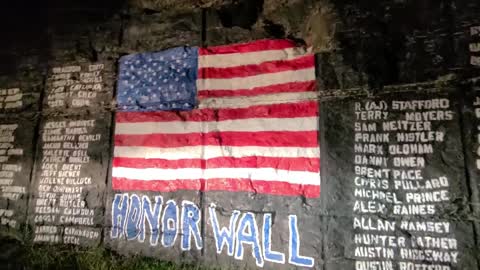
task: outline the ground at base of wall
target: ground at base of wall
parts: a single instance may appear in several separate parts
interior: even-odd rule
[[[26,270],[33,269],[44,269],[101,270],[128,270],[132,269],[139,270],[175,270],[179,269],[184,270],[202,270],[202,268],[192,265],[177,265],[170,263],[142,257],[126,257],[120,256],[104,248],[80,248],[68,246],[39,246],[23,245],[16,241],[3,239],[0,239],[0,250],[2,250],[2,254],[0,254],[0,268],[5,270],[10,269],[22,269]]]

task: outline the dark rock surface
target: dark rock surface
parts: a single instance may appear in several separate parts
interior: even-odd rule
[[[33,243],[60,243],[82,245],[94,245],[99,243],[104,222],[104,206],[107,169],[109,162],[109,144],[111,118],[110,113],[97,111],[91,114],[77,115],[45,116],[40,123],[39,138],[37,145],[37,153],[30,203],[30,213],[29,218],[33,228]]]
[[[0,113],[15,113],[24,111],[29,112],[34,112],[39,110],[39,102],[43,87],[43,75],[41,70],[29,69],[24,69],[14,74],[0,76],[0,83],[1,87],[0,92],[0,98],[1,102],[0,109]]]
[[[43,101],[43,109],[48,112],[60,112],[73,109],[106,108],[110,108],[115,82],[115,71],[113,61],[107,61],[89,62],[83,61],[81,62],[72,62],[50,63],[51,66],[48,73],[44,98]]]
[[[473,224],[468,217],[472,215],[470,204],[468,180],[465,175],[460,118],[460,102],[455,89],[442,88],[430,93],[398,92],[377,95],[373,98],[362,97],[330,100],[322,103],[322,163],[323,190],[325,194],[323,206],[331,218],[326,238],[334,239],[341,234],[343,240],[332,244],[327,239],[326,258],[333,259],[326,263],[327,269],[357,269],[361,267],[391,267],[406,267],[405,262],[420,265],[446,265],[456,269],[473,269],[477,267],[475,243],[470,236],[473,232]],[[451,258],[440,260],[431,259],[433,255],[426,255],[430,248],[450,254]],[[437,245],[428,242],[431,236],[433,240],[450,239],[452,245]],[[421,256],[409,254],[421,249],[425,254]],[[388,237],[386,241],[378,241],[379,237]],[[432,228],[425,228],[429,223]]]
[[[201,45],[202,19],[200,10],[188,11],[180,13],[166,11],[150,14],[149,13],[137,14],[126,21],[122,36],[122,49],[126,52],[131,53],[135,52],[158,51],[177,46],[197,46]]]
[[[382,258],[384,253],[380,252],[383,255],[367,258],[359,258],[356,249],[355,236],[359,233],[345,227],[353,227],[352,218],[340,217],[331,217],[324,223],[327,228],[325,235],[325,252],[326,260],[324,269],[362,269],[362,267],[369,267],[374,269],[380,267],[388,269],[390,260],[386,260]],[[470,222],[450,222],[450,232],[444,236],[458,240],[454,243],[458,245],[457,262],[453,264],[445,264],[452,269],[477,269],[476,250],[474,242],[470,235],[473,233],[473,227]],[[424,234],[412,231],[404,230],[397,226],[395,233],[387,234],[397,239],[405,239],[406,244],[404,250],[411,249],[411,241],[425,236]],[[394,260],[391,264],[394,267],[414,267],[413,262],[420,267],[439,264],[436,262],[431,262],[430,259],[422,260],[413,258],[405,260],[405,259]],[[399,248],[393,248],[396,249],[394,255],[396,259],[400,256]],[[375,264],[378,262],[383,262],[380,264]],[[438,221],[429,219],[429,221]],[[383,248],[382,251],[387,249]]]
[[[323,205],[329,215],[341,216],[350,215],[354,201],[353,190],[357,187],[353,181],[356,177],[401,180],[401,176],[396,177],[392,174],[384,174],[380,177],[373,177],[366,173],[355,173],[362,167],[397,169],[407,167],[417,168],[412,162],[402,166],[394,164],[394,158],[407,157],[420,155],[424,161],[424,165],[419,165],[422,170],[422,179],[437,178],[443,176],[450,179],[448,186],[450,200],[444,202],[438,206],[435,216],[456,215],[463,215],[462,211],[469,211],[468,196],[468,186],[464,172],[464,163],[460,124],[459,103],[454,92],[449,96],[446,92],[456,90],[452,89],[442,89],[430,94],[410,92],[403,92],[377,95],[373,98],[368,98],[364,96],[322,102],[321,130],[323,130],[322,145],[322,176],[324,180],[322,190],[331,196],[324,197],[326,201]],[[398,121],[416,121],[404,116],[410,112],[421,112],[421,109],[401,111],[392,107],[394,102],[400,101],[437,100],[442,98],[449,103],[445,110],[450,116],[441,120],[425,118],[419,121],[428,122],[424,130],[439,136],[434,138],[423,136],[421,127],[401,126]],[[369,103],[373,106],[383,103],[389,107],[374,112],[386,113],[367,120],[367,111],[375,110],[363,108],[356,110],[356,106]],[[399,135],[412,134],[417,135],[399,141]],[[383,213],[387,216],[393,215],[388,205]],[[397,191],[398,200],[404,200],[404,192]],[[395,125],[392,130],[382,129],[385,124]],[[371,127],[364,126],[374,123],[375,131],[362,129]],[[369,157],[378,157],[387,159],[371,160]],[[383,136],[377,141],[377,133]],[[371,145],[380,146],[372,149]],[[383,135],[388,135],[387,141]]]
[[[32,114],[24,114],[15,117],[9,116],[4,116],[0,117],[0,127],[2,135],[2,141],[0,150],[1,154],[2,178],[1,177],[0,208],[2,213],[0,216],[0,227],[1,234],[8,234],[18,239],[22,239],[24,226],[27,218],[27,205],[30,192],[30,181],[34,156],[34,133],[37,123],[37,117]]]

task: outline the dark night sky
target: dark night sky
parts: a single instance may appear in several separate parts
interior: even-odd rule
[[[7,5],[3,5],[0,9],[0,32],[2,36],[2,42],[0,44],[0,51],[18,48],[18,46],[26,45],[30,46],[39,45],[38,41],[45,39],[47,30],[68,24],[83,24],[103,19],[119,11],[125,1],[123,0],[50,0],[45,3],[40,3],[43,1],[30,1],[18,0],[16,1],[9,1]]]
[[[47,57],[51,33],[60,29],[72,29],[84,26],[88,26],[107,19],[120,11],[126,1],[124,0],[63,0],[35,1],[15,0],[3,5],[0,9],[0,33],[1,37],[0,48],[0,73],[9,73],[16,66],[20,56],[39,55],[42,57]]]

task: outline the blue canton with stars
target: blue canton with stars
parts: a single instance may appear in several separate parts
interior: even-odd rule
[[[117,88],[118,90],[117,97],[118,109],[121,111],[144,111],[167,110],[190,110],[194,108],[196,101],[196,84],[198,65],[198,48],[194,47],[179,47],[160,52],[134,54],[125,56],[119,59],[119,75]]]

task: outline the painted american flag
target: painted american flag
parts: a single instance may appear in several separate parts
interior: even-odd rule
[[[169,192],[180,190],[251,192],[276,195],[318,197],[320,193],[320,151],[318,139],[318,105],[315,92],[314,55],[289,40],[260,40],[254,42],[205,48],[189,47],[180,47],[160,52],[129,55],[120,58],[119,69],[116,121],[112,173],[112,189],[126,191],[135,190]]]

